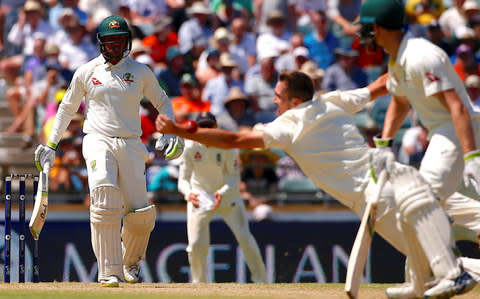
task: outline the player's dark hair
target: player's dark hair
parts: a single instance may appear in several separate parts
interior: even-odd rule
[[[279,81],[284,82],[287,86],[288,94],[288,98],[291,99],[295,97],[301,99],[303,103],[312,99],[314,93],[314,89],[312,81],[310,77],[302,72],[289,70],[285,70],[280,73],[279,77]]]

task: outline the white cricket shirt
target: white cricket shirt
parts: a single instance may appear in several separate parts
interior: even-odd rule
[[[370,97],[369,89],[364,88],[343,92],[335,91],[322,95],[320,99],[306,102],[284,113],[272,122],[266,125],[263,130],[265,146],[282,149],[295,160],[304,173],[323,190],[341,202],[348,207],[352,208],[355,202],[364,198],[364,191],[370,178],[368,160],[368,148],[363,137],[357,128],[350,113],[358,111]]]
[[[443,50],[430,42],[422,38],[415,38],[411,33],[407,33],[403,38],[398,51],[396,61],[389,61],[387,88],[391,93],[400,96],[406,96],[412,106],[417,112],[421,121],[431,132],[436,128],[447,123],[452,122],[452,118],[449,112],[433,94],[454,88],[472,118],[480,118],[480,111],[474,110],[463,83],[458,76],[453,67],[449,58]]]
[[[230,200],[236,197],[240,197],[239,185],[240,181],[240,175],[238,155],[238,150],[234,149],[227,150],[213,147],[208,147],[200,143],[190,140],[186,140],[184,151],[181,157],[180,173],[178,183],[179,191],[187,197],[190,192],[198,193],[202,190],[210,194],[218,192],[223,196],[222,200]]]
[[[86,116],[83,131],[88,134],[93,133],[105,136],[128,138],[141,136],[142,132],[139,111],[141,99],[145,96],[155,107],[161,113],[166,114],[173,119],[173,111],[170,101],[164,91],[160,86],[154,74],[147,66],[127,57],[115,65],[105,62],[105,58],[101,55],[82,66],[76,71],[69,87],[59,107],[50,137],[50,141],[57,144],[83,99],[86,103]]]

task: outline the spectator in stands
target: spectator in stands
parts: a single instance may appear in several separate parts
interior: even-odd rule
[[[315,94],[314,93],[314,97],[318,96],[320,94],[325,93],[321,89],[323,78],[325,74],[325,71],[317,66],[317,64],[313,61],[309,60],[303,64],[300,70],[302,72],[308,75],[312,80]]]
[[[466,78],[465,83],[470,99],[476,110],[480,110],[480,76],[476,74],[472,74],[474,75],[470,75]]]
[[[268,15],[267,24],[271,30],[270,32],[263,33],[258,36],[256,44],[257,54],[257,58],[260,59],[260,57],[264,56],[264,52],[276,51],[280,54],[286,53],[290,48],[290,40],[292,33],[288,31],[286,26],[287,20],[284,14],[279,10],[275,10]]]
[[[18,114],[13,124],[8,128],[7,132],[11,133],[19,130],[23,125],[24,131],[24,141],[21,147],[26,148],[33,146],[36,123],[41,128],[45,122],[46,105],[51,102],[55,102],[55,95],[58,90],[65,88],[68,84],[61,76],[62,66],[56,61],[46,63],[47,74],[45,78],[34,83],[32,88],[32,92]]]
[[[299,70],[302,64],[309,59],[309,50],[304,47],[303,40],[303,35],[299,33],[294,33],[290,39],[290,46],[289,51],[279,56],[275,63],[275,67],[277,71],[288,70]]]
[[[61,1],[56,1],[55,5],[50,7],[48,13],[49,22],[53,30],[57,31],[61,29],[61,24],[59,23],[59,19],[67,8],[73,11],[77,18],[79,23],[83,26],[87,26],[88,16],[87,12],[84,11],[78,7],[79,0],[63,0]]]
[[[360,68],[355,65],[355,61],[358,56],[358,52],[350,48],[339,47],[335,51],[337,62],[326,69],[324,78],[322,84],[322,88],[328,91],[339,90],[346,90],[364,87],[368,84],[368,78],[366,73]]]
[[[207,57],[211,52],[211,49],[216,49],[219,53],[219,57],[223,53],[230,54],[235,61],[234,55],[231,54],[229,50],[230,40],[230,33],[225,27],[220,27],[215,30],[214,35],[210,38],[209,43],[209,48],[202,52],[198,60],[196,68],[197,68],[196,73],[200,74],[202,69],[208,68]],[[238,75],[236,78],[238,79]]]
[[[234,4],[235,0],[213,0],[209,2],[214,14],[213,24],[215,28],[222,27],[231,28],[232,21],[236,18],[248,18],[252,15],[253,9],[253,5],[251,1],[242,1],[238,1]],[[244,4],[243,6],[239,4]]]
[[[68,35],[68,42],[61,45],[60,54],[58,58],[63,67],[69,70],[73,73],[79,67],[99,55],[99,52],[96,46],[89,37],[87,31],[85,27],[79,23],[69,24],[66,28]]]
[[[152,151],[153,149],[148,146],[152,141],[153,137],[152,136],[156,131],[154,122],[158,114],[158,112],[151,102],[147,98],[143,98],[140,103],[140,117],[142,132],[141,139],[144,144],[147,145],[147,150]]]
[[[196,114],[200,112],[210,112],[210,102],[206,101],[202,101],[201,96],[201,90],[199,85],[196,79],[190,73],[184,73],[180,81],[180,86],[181,96],[175,97],[171,101],[176,122],[182,123],[190,119],[195,119]]]
[[[137,60],[138,57],[142,55],[148,55],[148,57],[151,52],[150,53],[150,48],[146,47],[143,46],[141,40],[137,38],[136,38],[132,40],[132,44],[130,52],[130,57],[131,57],[136,60]]]
[[[178,46],[172,46],[167,49],[167,67],[161,69],[158,75],[159,82],[162,87],[166,92],[169,97],[179,96],[181,94],[179,87],[180,80],[183,74],[189,72],[187,67],[183,56]]]
[[[326,0],[297,0],[295,6],[297,18],[297,32],[301,33],[305,35],[311,33],[314,29],[311,13],[320,11],[325,12],[327,8]]]
[[[178,45],[178,37],[176,32],[172,31],[172,18],[168,16],[159,16],[154,20],[153,25],[153,34],[146,37],[142,40],[142,45],[150,50],[150,55],[154,61],[156,65],[160,66],[168,64],[166,58],[167,53],[167,49],[171,46]]]
[[[333,23],[331,30],[334,35],[338,38],[341,46],[350,46],[360,26],[353,24],[354,20],[356,19],[360,12],[360,8],[363,1],[361,0],[328,0],[327,3],[328,8],[327,11],[327,15]]]
[[[120,7],[127,5],[126,1],[94,0],[79,0],[78,7],[82,10],[87,13],[88,17],[86,27],[88,32],[94,32],[99,23],[107,16],[112,15],[118,12]],[[52,1],[58,1],[56,0],[49,0]]]
[[[202,67],[198,65],[195,71],[195,75],[197,78],[201,86],[205,86],[208,81],[214,78],[219,76],[221,73],[221,69],[219,57],[220,57],[220,53],[216,48],[210,48],[205,51],[206,57],[206,65]]]
[[[243,88],[243,82],[236,80],[232,77],[233,70],[237,67],[237,63],[233,59],[228,53],[223,53],[220,57],[220,63],[222,74],[208,81],[205,86],[202,97],[203,101],[207,101],[210,102],[210,112],[216,116],[225,113],[224,100],[228,95],[230,89],[234,86],[238,86]]]
[[[315,30],[305,36],[304,41],[305,47],[309,48],[310,57],[317,63],[319,67],[325,70],[326,68],[335,62],[334,51],[339,45],[339,42],[336,36],[328,30],[328,20],[324,11],[311,11],[309,14]]]
[[[127,2],[123,2],[125,3],[120,4],[117,11],[116,15],[120,16],[126,20],[131,31],[132,37],[132,39],[137,38],[142,39],[142,41],[145,37],[145,31],[144,33],[145,28],[142,28],[141,25],[138,25],[133,22],[132,16],[132,12],[130,8],[130,4]],[[101,15],[101,17],[98,21],[97,26],[103,19],[103,18],[109,16],[107,15]],[[111,15],[113,14],[108,14]],[[95,28],[97,27],[96,25]]]
[[[190,53],[194,57],[199,57],[202,52],[206,49],[209,38],[213,35],[213,31],[206,22],[213,12],[201,1],[196,1],[187,9],[187,13],[192,17],[182,24],[178,32],[179,45],[182,54]]]
[[[240,87],[236,86],[231,88],[229,93],[224,102],[225,108],[227,112],[219,115],[217,118],[218,127],[224,129],[231,131],[249,130],[256,124],[256,120],[254,115],[250,109],[250,100],[243,92]]]
[[[256,61],[256,38],[254,34],[247,31],[248,27],[248,19],[241,17],[233,19],[231,26],[232,38],[230,44],[229,50],[234,56],[234,58],[239,66],[239,72],[243,75],[247,72],[248,68],[252,67]]]
[[[471,21],[475,18],[476,15],[480,14],[480,7],[479,3],[475,0],[466,0],[463,5],[462,7],[465,17],[467,26],[468,25],[469,25]]]
[[[465,1],[466,0],[453,0],[452,3],[453,5],[443,12],[439,18],[438,21],[443,32],[447,40],[451,40],[454,36],[455,29],[462,26],[466,26],[467,24],[463,9],[462,7]]]
[[[21,53],[14,53],[17,54],[22,54],[11,57],[5,58],[0,65],[1,72],[5,74],[6,70],[15,69],[19,70],[25,61],[24,59],[34,55],[33,48],[34,50],[34,40],[41,36],[48,41],[49,37],[53,35],[53,30],[49,24],[43,18],[43,8],[39,2],[32,0],[27,0],[24,5],[22,10],[19,11],[18,20],[9,31],[8,36],[8,41],[13,45],[22,47]]]
[[[278,73],[275,68],[275,60],[277,57],[277,52],[270,52],[268,53],[264,51],[259,61],[260,67],[260,71],[259,73],[246,78],[245,86],[245,90],[252,102],[252,108],[256,114],[259,121],[264,123],[272,121],[276,115],[276,106],[272,101],[274,94],[274,88],[277,82]]]
[[[243,166],[241,173],[241,179],[244,184],[246,191],[256,197],[261,196],[267,196],[278,190],[278,181],[279,179],[275,171],[275,164],[278,160],[279,156],[271,150],[261,149],[247,149],[242,152],[240,156]]]
[[[444,5],[442,0],[407,0],[405,5],[405,9],[408,23],[416,25],[426,26],[433,21],[438,19],[445,9]]]
[[[444,33],[442,32],[439,22],[435,20],[428,24],[426,33],[427,35],[427,39],[431,41],[434,44],[441,48],[446,52],[448,56],[450,56],[455,53],[454,52],[452,47],[445,39]]]
[[[457,57],[456,61],[453,66],[459,77],[464,83],[468,76],[473,74],[480,75],[480,66],[475,59],[472,49],[468,44],[462,44],[457,47],[456,52]]]
[[[141,27],[150,27],[153,21],[159,17],[165,17],[168,11],[168,8],[165,0],[127,0],[128,5],[131,11],[131,22]]]
[[[279,15],[285,16],[289,16],[289,17],[286,23],[286,30],[290,32],[296,32],[296,22],[295,3],[290,0],[254,0],[255,12],[255,20],[257,33],[261,34],[269,32],[272,28],[269,26],[268,21],[271,15],[275,11],[277,11]]]

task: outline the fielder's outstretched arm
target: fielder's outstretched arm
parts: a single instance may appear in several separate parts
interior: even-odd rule
[[[193,140],[209,146],[226,149],[237,148],[264,148],[265,146],[262,132],[260,131],[254,130],[246,132],[232,132],[220,129],[200,128],[195,133],[189,133],[188,128],[174,123],[168,115],[159,114],[155,123],[158,131],[164,134],[172,134],[187,139]]]

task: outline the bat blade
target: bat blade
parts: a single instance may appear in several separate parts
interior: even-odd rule
[[[40,178],[36,196],[35,197],[35,202],[34,207],[31,218],[29,224],[29,228],[32,235],[34,239],[38,239],[41,231],[44,225],[46,219],[48,206],[48,180],[49,166],[50,165],[46,164],[44,170],[40,174]]]
[[[351,251],[347,268],[347,272],[345,286],[345,291],[350,299],[354,299],[358,298],[358,295],[362,277],[374,233],[376,217],[377,215],[377,205],[384,186],[387,180],[387,175],[384,169],[380,174],[375,197],[368,201],[363,215],[362,217],[360,226],[358,231]]]

